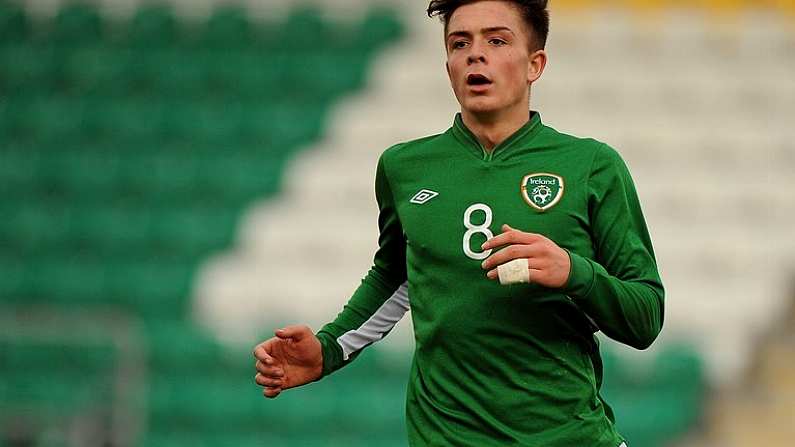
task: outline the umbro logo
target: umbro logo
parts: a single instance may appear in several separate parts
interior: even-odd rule
[[[410,199],[410,203],[418,204],[422,205],[439,195],[437,192],[425,189],[422,189]]]

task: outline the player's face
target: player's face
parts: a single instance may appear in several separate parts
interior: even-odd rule
[[[529,48],[529,32],[521,17],[519,10],[508,2],[487,0],[460,6],[450,18],[446,35],[447,69],[453,90],[463,111],[478,115],[499,113],[508,110],[523,108],[526,114],[530,83],[541,75],[534,71]]]

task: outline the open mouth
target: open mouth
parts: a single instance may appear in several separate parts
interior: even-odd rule
[[[493,82],[487,77],[481,74],[472,74],[468,75],[466,79],[467,85],[474,86],[484,85],[488,85]]]

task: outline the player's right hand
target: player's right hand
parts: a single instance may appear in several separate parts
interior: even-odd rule
[[[257,384],[264,387],[263,394],[266,398],[276,398],[283,390],[307,384],[321,378],[323,363],[321,345],[317,338],[308,326],[296,325],[274,331],[276,336],[263,342],[256,346],[253,352],[256,361],[255,365],[257,372],[255,379]]]

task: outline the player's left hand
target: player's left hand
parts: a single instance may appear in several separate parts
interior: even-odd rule
[[[519,231],[505,224],[502,228],[502,233],[486,241],[482,246],[483,250],[493,249],[504,247],[490,255],[482,264],[483,269],[488,270],[487,277],[493,280],[498,280],[497,267],[514,259],[527,258],[531,282],[550,288],[560,288],[566,285],[570,274],[571,264],[568,253],[543,235]]]

